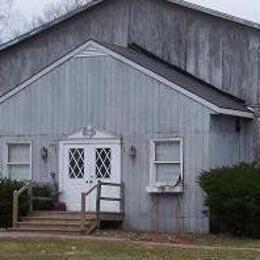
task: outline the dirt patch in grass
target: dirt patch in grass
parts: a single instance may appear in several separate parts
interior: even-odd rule
[[[100,230],[93,235],[96,237],[103,238],[126,239],[132,241],[142,242],[161,243],[174,244],[178,245],[203,246],[220,247],[224,247],[255,248],[260,249],[260,240],[255,239],[239,238],[234,237],[226,235],[200,235],[196,234],[178,235],[169,234],[165,233],[149,232],[131,232],[119,230]]]
[[[151,242],[156,243],[163,243],[182,244],[186,244],[191,245],[195,244],[196,241],[194,236],[192,235],[175,235],[166,233],[148,232],[133,232],[114,230],[104,231],[100,230],[95,233],[94,236],[99,237],[119,238],[126,239],[133,241]]]

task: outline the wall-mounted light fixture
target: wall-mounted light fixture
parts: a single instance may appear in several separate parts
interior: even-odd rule
[[[132,145],[132,147],[131,145],[128,149],[128,155],[132,157],[135,157],[136,155],[136,147]]]
[[[46,160],[48,157],[48,149],[46,147],[42,147],[41,150],[41,156],[43,160]]]

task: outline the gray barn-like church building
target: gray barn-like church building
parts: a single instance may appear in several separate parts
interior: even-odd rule
[[[208,232],[208,219],[205,213],[204,196],[197,182],[200,173],[211,168],[258,160],[259,154],[259,122],[258,118],[260,90],[260,25],[208,10],[182,1],[166,0],[94,0],[85,6],[0,47],[0,159],[2,176],[20,180],[29,180],[52,183],[51,173],[55,173],[56,179],[59,183],[60,200],[66,204],[68,214],[82,213],[82,194],[92,189],[100,179],[104,185],[100,195],[96,190],[86,197],[87,212],[95,212],[99,208],[105,219],[120,216],[123,228],[136,230],[178,232]],[[16,227],[21,230],[37,230],[36,224],[29,228],[18,222]],[[54,231],[60,231],[58,221]],[[41,225],[38,231],[47,231]],[[125,188],[120,191],[120,186],[123,182]],[[102,200],[98,207],[97,198]]]

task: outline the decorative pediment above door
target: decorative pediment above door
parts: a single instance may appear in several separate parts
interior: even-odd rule
[[[69,135],[68,135],[66,139],[70,140],[87,139],[96,139],[94,140],[103,139],[112,139],[117,140],[121,139],[120,136],[118,136],[109,132],[103,130],[95,129],[94,127],[90,126],[86,127],[85,127]]]

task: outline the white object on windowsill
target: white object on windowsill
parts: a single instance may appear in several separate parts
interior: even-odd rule
[[[176,194],[183,193],[184,189],[183,188],[183,184],[175,185],[176,186],[172,185],[160,184],[156,183],[158,184],[148,186],[147,188],[147,192],[150,193],[169,193]]]

